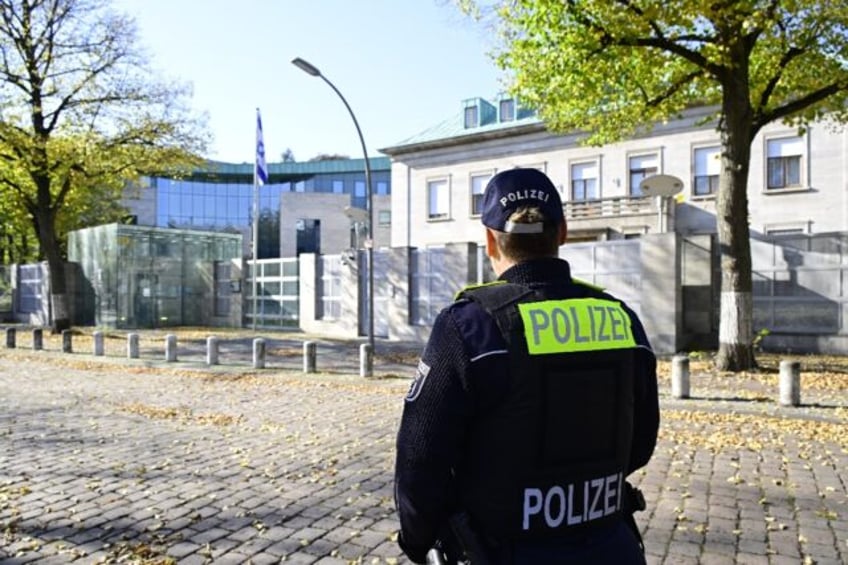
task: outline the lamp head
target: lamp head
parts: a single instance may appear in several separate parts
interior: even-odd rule
[[[301,58],[297,57],[291,61],[291,63],[305,72],[313,76],[321,76],[320,71],[310,63]]]

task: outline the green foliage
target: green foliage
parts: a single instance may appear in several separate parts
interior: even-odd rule
[[[752,345],[755,351],[762,351],[762,342],[767,336],[771,334],[771,330],[764,328],[757,332],[753,340]]]
[[[165,81],[153,73],[138,50],[134,21],[111,10],[108,0],[53,0],[35,3],[16,0],[0,3],[0,203],[0,216],[18,239],[38,240],[41,255],[63,254],[63,240],[68,230],[115,221],[125,213],[121,204],[125,187],[144,176],[165,173],[174,174],[198,164],[207,140],[204,119],[192,115],[185,104],[191,90],[186,86]]]
[[[841,121],[848,119],[848,69],[848,4],[843,0],[799,0],[784,2],[758,0],[712,3],[689,0],[651,0],[633,1],[603,0],[568,1],[556,0],[519,0],[501,3],[498,13],[502,42],[496,61],[513,75],[511,90],[524,104],[535,108],[553,131],[586,131],[588,143],[602,144],[616,141],[674,117],[690,106],[715,106],[719,116],[727,94],[746,82],[750,92],[743,92],[752,111],[753,134],[766,123],[780,118],[799,125],[828,113]]]
[[[746,194],[752,141],[764,125],[780,120],[800,128],[825,116],[834,123],[848,122],[848,0],[740,0],[732,2],[705,2],[694,0],[507,0],[495,3],[500,46],[496,54],[498,63],[512,74],[510,91],[522,105],[535,108],[551,131],[583,134],[583,142],[601,145],[625,139],[680,115],[688,108],[697,106],[715,111],[707,120],[715,122],[722,142],[720,183],[716,204],[717,229],[722,251],[722,301],[751,293],[750,236]],[[717,367],[722,370],[744,370],[754,366],[750,322],[754,315],[750,304],[742,311],[721,308],[732,320],[722,322]],[[465,12],[480,17],[489,10],[476,10],[473,0],[456,0]]]

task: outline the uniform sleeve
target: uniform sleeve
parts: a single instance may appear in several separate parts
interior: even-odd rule
[[[648,464],[656,445],[660,419],[657,378],[656,368],[657,364],[655,355],[652,350],[643,327],[638,317],[631,313],[633,323],[632,328],[638,347],[636,351],[636,363],[634,379],[634,421],[633,440],[630,463],[628,474]]]
[[[417,375],[405,400],[396,446],[397,450],[395,470],[395,499],[401,526],[399,544],[404,553],[417,563],[424,563],[427,551],[433,546],[440,528],[446,524],[455,504],[453,473],[461,458],[471,407],[466,388],[462,384],[468,365],[461,338],[449,310],[444,310],[437,318],[418,368]]]

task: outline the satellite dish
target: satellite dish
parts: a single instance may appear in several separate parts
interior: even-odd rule
[[[639,184],[639,188],[642,194],[649,196],[671,196],[680,192],[683,188],[683,181],[675,176],[662,174],[658,174],[644,178]]]

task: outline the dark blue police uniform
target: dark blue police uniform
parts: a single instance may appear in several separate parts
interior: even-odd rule
[[[452,515],[464,511],[493,563],[640,563],[644,561],[635,536],[626,524],[622,496],[626,476],[647,464],[655,447],[659,421],[655,358],[639,319],[625,304],[599,289],[572,280],[567,261],[550,257],[519,263],[506,270],[498,280],[508,283],[506,312],[513,316],[496,315],[487,301],[470,292],[439,314],[406,399],[397,442],[395,497],[401,525],[399,545],[414,562],[422,563]],[[523,335],[514,335],[515,326],[523,327]]]

